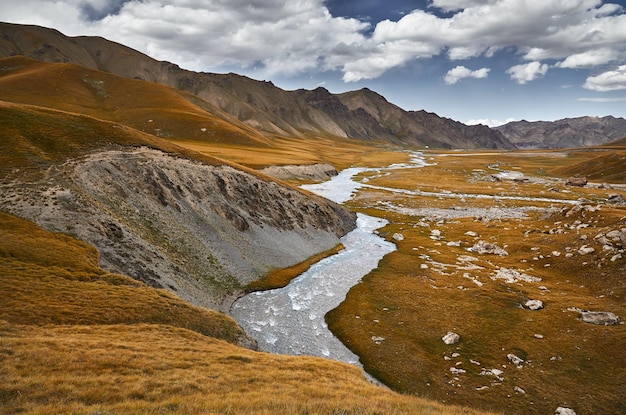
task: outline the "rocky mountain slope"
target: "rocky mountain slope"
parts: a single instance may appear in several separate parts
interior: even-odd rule
[[[97,247],[100,252],[100,264],[105,269],[131,276],[152,286],[168,289],[193,304],[223,310],[229,306],[228,299],[241,292],[243,286],[274,269],[291,266],[338,244],[339,238],[355,226],[355,214],[338,205],[277,182],[252,171],[194,153],[126,126],[72,113],[21,104],[1,103],[0,108],[0,168],[1,186],[0,209],[31,220],[48,230],[68,233]]]
[[[494,128],[503,134],[513,143],[520,148],[536,149],[545,148],[570,148],[603,145],[622,138],[626,137],[626,119],[608,116],[606,117],[589,117],[567,118],[551,122],[543,121],[532,122],[524,121],[513,122]]]
[[[68,62],[126,77],[161,83],[193,94],[224,113],[267,135],[304,137],[321,135],[385,141],[404,145],[452,148],[490,148],[511,149],[515,147],[500,133],[483,126],[469,126],[422,111],[408,113],[368,90],[355,91],[349,94],[335,95],[322,88],[314,90],[285,91],[268,82],[262,82],[234,74],[197,73],[181,69],[175,64],[157,61],[125,46],[97,37],[68,37],[55,30],[40,27],[0,23],[0,57],[21,55],[48,62]]]

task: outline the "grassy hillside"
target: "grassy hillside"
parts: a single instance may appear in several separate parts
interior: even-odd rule
[[[241,414],[299,413],[392,414],[476,414],[480,412],[443,406],[430,402],[403,396],[372,385],[354,367],[322,359],[278,356],[255,352],[232,345],[244,336],[238,326],[226,315],[191,306],[168,292],[153,289],[121,275],[110,274],[97,267],[98,255],[95,249],[68,236],[50,233],[24,220],[0,212],[0,343],[0,410],[3,414],[96,413],[134,414],[143,413],[186,414],[190,413]]]
[[[559,168],[554,170],[553,173],[562,176],[570,176],[587,177],[589,181],[616,183],[626,183],[626,151],[613,150],[599,153],[590,153],[586,152],[580,156],[583,160],[577,163]]]
[[[0,86],[3,100],[72,112],[122,124],[161,137],[176,139],[184,138],[210,142],[225,142],[249,146],[267,146],[267,138],[236,120],[230,117],[193,95],[158,84],[120,77],[71,64],[45,63],[22,57],[0,58]]]

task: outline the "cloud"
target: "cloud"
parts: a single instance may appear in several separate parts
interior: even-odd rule
[[[605,97],[595,97],[593,98],[579,98],[578,101],[589,102],[607,103],[608,102],[624,102],[626,101],[626,97],[607,98]]]
[[[500,126],[506,124],[510,122],[518,121],[517,119],[513,118],[509,118],[505,121],[503,121],[496,119],[471,119],[466,122],[466,125],[478,125],[480,124],[485,125],[491,127],[491,128]]]
[[[159,59],[171,61],[193,70],[251,69],[260,76],[295,75],[313,71],[341,71],[346,82],[375,78],[390,70],[416,60],[442,55],[453,61],[480,57],[491,58],[500,51],[513,52],[526,62],[554,60],[557,68],[586,68],[610,63],[622,65],[626,56],[626,14],[621,6],[596,0],[546,0],[530,2],[526,0],[432,0],[424,10],[417,9],[395,21],[385,20],[373,25],[364,20],[331,16],[324,0],[58,0],[53,2],[38,0],[21,0],[16,2],[0,1],[0,13],[4,21],[53,27],[68,35],[98,35],[125,44]],[[524,76],[516,69],[514,79],[528,82],[546,70],[541,64],[532,76]]]
[[[546,74],[549,67],[547,64],[542,64],[536,61],[531,63],[517,65],[510,68],[505,72],[510,75],[511,79],[515,80],[519,84],[524,84],[530,81],[532,81]]]
[[[571,55],[561,62],[557,63],[556,66],[562,68],[581,68],[592,67],[605,64],[618,59],[620,55],[620,52],[609,48],[600,48]]]
[[[607,91],[622,90],[626,89],[626,65],[623,65],[614,70],[610,70],[596,76],[588,77],[584,85],[584,88],[597,91],[605,92]]]
[[[467,78],[486,78],[490,70],[489,68],[483,68],[473,71],[469,69],[464,66],[456,66],[456,67],[448,71],[444,78],[444,82],[449,85],[455,84],[462,79]]]

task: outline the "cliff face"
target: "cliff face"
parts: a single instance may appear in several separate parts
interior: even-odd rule
[[[96,246],[101,254],[101,267],[131,276],[152,286],[168,289],[196,305],[225,310],[229,305],[229,300],[240,292],[243,285],[258,278],[270,270],[290,266],[339,243],[339,238],[355,226],[355,214],[338,205],[229,166],[213,166],[181,158],[156,150],[144,147],[135,149],[101,151],[50,168],[41,183],[14,183],[6,188],[5,196],[0,201],[0,208],[34,221],[49,230],[69,233]]]
[[[216,114],[235,119],[265,134],[298,137],[318,136],[322,135],[391,142],[398,145],[450,148],[487,148],[510,149],[516,148],[501,133],[484,126],[470,126],[423,111],[406,111],[390,103],[381,96],[367,89],[343,94],[332,94],[325,89],[285,91],[268,82],[257,81],[240,75],[201,73],[184,70],[174,64],[155,60],[139,52],[99,37],[67,37],[55,30],[40,27],[0,23],[0,57],[22,55],[46,62],[67,62],[125,77],[155,82],[188,92],[209,103]]]

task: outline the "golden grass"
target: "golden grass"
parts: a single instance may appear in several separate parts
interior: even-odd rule
[[[50,233],[25,220],[0,212],[0,295],[2,302],[0,309],[0,320],[15,324],[43,325],[48,324],[129,324],[144,323],[165,324],[190,329],[202,334],[236,342],[243,337],[243,332],[230,317],[217,312],[192,306],[169,292],[148,287],[128,277],[103,271],[98,265],[99,255],[95,248],[65,235]]]
[[[626,376],[615,368],[615,360],[610,356],[626,342],[626,326],[594,326],[580,322],[570,307],[612,312],[624,318],[626,314],[625,260],[610,262],[599,252],[588,258],[565,258],[566,247],[577,249],[603,230],[625,227],[626,209],[604,206],[600,211],[567,217],[558,213],[548,217],[539,212],[531,213],[532,219],[477,220],[473,218],[429,221],[429,227],[416,226],[420,218],[391,213],[376,207],[377,200],[390,200],[389,194],[362,189],[358,198],[350,203],[355,208],[388,219],[391,223],[379,233],[388,239],[396,232],[404,234],[404,241],[394,241],[399,249],[386,256],[377,268],[350,291],[345,302],[327,315],[328,327],[358,355],[368,371],[396,390],[451,403],[512,413],[542,414],[551,413],[559,406],[571,406],[579,413],[621,413],[626,407],[623,391],[626,386]],[[498,164],[503,168],[548,177],[543,165],[562,166],[572,162],[570,158],[548,156],[543,159],[509,153],[477,155],[472,157],[436,157],[437,165],[417,170],[396,170],[381,178],[370,177],[370,184],[406,189],[577,199],[581,197],[600,200],[615,190],[528,184],[505,181],[493,183],[475,180],[475,169],[487,173],[490,165]],[[526,202],[510,201],[442,199],[418,196],[402,196],[392,201],[407,207],[472,207],[525,206]],[[508,284],[490,279],[497,267],[509,267],[543,279],[537,284]],[[498,244],[510,253],[505,257],[474,254],[465,250],[480,239]],[[572,225],[577,220],[592,226],[562,234],[549,232],[558,227],[554,222]],[[524,310],[520,305],[528,299],[541,299],[546,307],[539,311]],[[446,346],[440,338],[449,331],[460,333],[462,340],[458,345]],[[506,358],[510,352],[532,362],[517,370]],[[503,381],[480,374],[482,369],[504,369]],[[471,264],[458,262],[462,255],[474,256],[480,269],[461,268]],[[430,238],[431,229],[440,229],[445,239],[437,241]],[[463,368],[467,373],[454,376],[450,367]],[[479,239],[464,234],[469,230],[479,233]],[[461,247],[445,245],[451,241],[461,241]],[[477,279],[484,284],[479,286],[466,276]],[[515,392],[516,385],[527,393]],[[555,186],[559,192],[548,191]],[[373,338],[385,338],[376,343]]]
[[[158,84],[121,77],[71,64],[62,64],[41,62],[19,56],[0,59],[5,69],[0,72],[0,86],[3,100],[11,102],[34,105],[89,116],[103,120],[119,123],[157,136],[169,138],[191,138],[202,141],[224,141],[249,146],[264,146],[267,140],[263,135],[232,118],[215,114],[210,110],[219,111],[197,97],[181,91]]]
[[[98,268],[98,253],[91,246],[64,235],[50,233],[24,220],[0,212],[0,380],[0,411],[4,414],[43,414],[58,413],[87,414],[137,414],[141,413],[196,414],[274,414],[476,414],[483,413],[465,408],[448,407],[432,402],[398,394],[370,384],[356,367],[320,358],[279,356],[243,349],[220,339],[235,342],[242,334],[231,318],[219,313],[191,306],[167,292],[150,288],[127,277],[108,273]]]
[[[250,292],[261,291],[282,288],[288,285],[290,281],[308,270],[312,265],[329,256],[331,256],[339,252],[343,249],[343,245],[339,243],[339,245],[326,251],[320,253],[290,267],[273,270],[261,279],[252,282],[245,287],[245,291],[249,293]]]
[[[304,165],[320,163],[330,163],[339,170],[356,165],[368,165],[372,157],[379,159],[385,157],[392,162],[403,162],[407,160],[407,155],[396,151],[388,150],[378,143],[366,143],[356,140],[336,138],[310,137],[306,138],[273,137],[268,148],[254,148],[226,143],[216,143],[202,142],[195,140],[176,140],[175,143],[194,151],[227,160],[256,169],[272,165]]]
[[[446,406],[398,394],[370,384],[354,366],[317,358],[280,356],[250,351],[182,329],[159,325],[63,326],[29,327],[0,323],[0,371],[3,381],[0,387],[0,407],[5,414],[39,414],[62,413],[85,414],[105,413],[116,414],[156,413],[179,414],[398,414],[477,414],[481,412]]]

